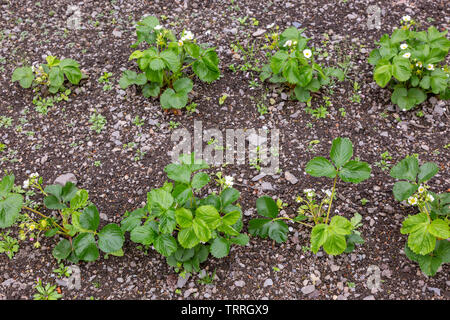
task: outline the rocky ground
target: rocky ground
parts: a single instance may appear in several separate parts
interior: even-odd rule
[[[255,201],[262,194],[278,197],[290,205],[284,210],[291,215],[296,211],[295,196],[304,189],[328,187],[328,180],[308,177],[303,170],[307,161],[318,155],[326,156],[334,137],[347,136],[354,142],[356,156],[372,164],[372,178],[358,185],[338,184],[339,195],[336,208],[340,214],[349,217],[357,210],[363,217],[362,234],[366,242],[352,253],[333,258],[321,252],[315,255],[308,251],[309,231],[295,225],[286,243],[281,245],[252,237],[248,246],[232,248],[229,256],[220,260],[211,258],[201,266],[210,274],[216,269],[216,280],[211,284],[201,284],[197,274],[182,280],[167,264],[164,257],[151,250],[146,254],[129,241],[124,245],[125,256],[79,264],[82,288],[70,290],[51,271],[59,266],[51,254],[55,239],[42,239],[42,249],[35,249],[27,242],[20,242],[20,250],[11,261],[5,254],[0,255],[0,299],[32,299],[36,278],[42,278],[44,283],[57,283],[65,299],[252,299],[450,299],[449,265],[444,265],[434,278],[425,276],[416,263],[410,261],[403,252],[406,237],[399,232],[404,217],[415,211],[395,201],[391,192],[394,181],[377,163],[386,150],[392,156],[391,165],[409,154],[417,153],[422,161],[438,162],[441,170],[432,182],[432,191],[444,191],[450,187],[449,161],[449,114],[446,102],[431,98],[414,111],[400,112],[390,103],[390,91],[379,88],[372,79],[372,67],[367,62],[368,54],[382,34],[391,33],[403,15],[408,14],[421,23],[421,29],[433,25],[442,30],[449,30],[450,10],[446,1],[364,1],[360,0],[336,1],[224,1],[131,1],[111,0],[76,2],[81,12],[81,30],[67,29],[69,1],[0,0],[0,142],[7,146],[0,156],[1,170],[13,171],[19,184],[31,173],[38,172],[48,184],[64,173],[73,173],[79,187],[89,190],[90,198],[100,209],[103,224],[120,221],[124,212],[133,210],[146,201],[146,191],[162,185],[166,178],[162,168],[171,161],[168,151],[175,145],[170,139],[174,124],[193,132],[194,120],[202,121],[203,128],[217,128],[223,132],[228,128],[280,129],[280,175],[263,176],[249,164],[211,169],[234,177],[240,191],[245,225],[256,216]],[[198,104],[197,113],[177,115],[163,112],[157,100],[147,99],[133,89],[121,90],[117,82],[123,70],[135,67],[128,59],[135,37],[134,24],[144,15],[167,16],[163,24],[179,32],[185,28],[193,32],[198,41],[216,46],[221,62],[222,78],[209,85],[196,81],[190,99]],[[282,30],[292,25],[303,28],[315,47],[329,52],[318,60],[329,67],[339,63],[348,70],[346,80],[319,94],[313,101],[313,108],[323,105],[323,96],[330,96],[329,116],[317,120],[304,111],[305,105],[289,99],[279,87],[260,82],[257,73],[250,71],[232,71],[230,67],[244,64],[245,55],[229,46],[238,41],[245,46],[262,45],[272,22]],[[89,78],[74,90],[68,102],[55,103],[44,116],[32,105],[33,93],[10,81],[13,70],[18,66],[35,62],[43,63],[46,55],[72,58],[78,61]],[[381,7],[381,29],[369,29],[366,22],[368,4]],[[93,112],[103,115],[108,122],[99,134],[91,130],[89,120]],[[112,72],[112,90],[105,91],[97,80],[105,72]],[[266,105],[268,113],[260,115],[257,106],[260,102]],[[265,51],[257,49],[253,59],[264,59]],[[132,123],[137,115],[144,121],[140,126]],[[229,95],[222,106],[217,102],[223,94]],[[373,279],[380,279],[379,286],[372,287]],[[252,87],[251,80],[257,80],[260,86]],[[361,87],[355,91],[354,81]],[[312,146],[313,139],[321,142]]]

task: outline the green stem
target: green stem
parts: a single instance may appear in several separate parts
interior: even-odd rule
[[[333,187],[330,201],[329,206],[327,213],[326,220],[325,219],[325,224],[328,224],[329,215],[331,210],[332,204],[334,198],[335,190],[337,180],[337,176],[339,176],[336,174],[333,185]]]
[[[30,211],[41,216],[46,219],[50,219],[54,225],[61,229],[64,233],[65,234],[67,234],[67,230],[66,230],[58,224],[48,217],[38,211],[33,209],[26,206],[22,206],[24,207],[22,208]]]
[[[288,220],[293,221],[293,219],[288,217],[277,217],[279,218],[275,218],[271,221],[282,220]],[[298,223],[302,224],[311,228],[313,228],[313,226],[299,221],[294,221],[297,223]]]

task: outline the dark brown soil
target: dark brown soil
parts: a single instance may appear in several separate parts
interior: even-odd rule
[[[388,172],[375,165],[386,150],[392,156],[391,165],[409,154],[418,153],[421,161],[437,162],[441,170],[431,182],[432,191],[442,192],[450,187],[449,160],[449,133],[448,104],[432,98],[413,111],[399,113],[390,102],[390,91],[377,87],[372,78],[372,68],[367,62],[368,54],[382,34],[391,32],[404,14],[409,14],[425,28],[431,25],[448,31],[450,10],[445,1],[277,1],[263,3],[256,1],[85,1],[78,4],[82,13],[82,30],[66,30],[66,10],[71,1],[0,1],[0,116],[13,118],[11,127],[0,127],[0,143],[6,144],[7,150],[0,154],[0,169],[12,171],[20,185],[30,173],[38,172],[49,185],[61,174],[68,172],[76,174],[79,187],[89,190],[90,198],[102,214],[103,222],[119,222],[125,211],[140,207],[150,189],[161,186],[166,178],[163,169],[171,160],[168,153],[172,148],[170,121],[177,122],[193,134],[194,120],[202,122],[203,128],[231,129],[280,129],[280,175],[251,181],[259,172],[248,164],[241,166],[233,165],[209,170],[234,176],[240,192],[245,224],[256,216],[255,201],[262,193],[277,197],[290,204],[285,212],[293,217],[296,210],[295,196],[307,188],[329,188],[331,181],[310,177],[304,173],[305,164],[315,155],[327,156],[332,140],[338,136],[349,137],[355,146],[355,156],[372,164],[372,178],[358,185],[337,183],[339,195],[336,207],[340,214],[349,217],[356,211],[363,216],[362,234],[366,242],[352,253],[333,258],[323,253],[316,255],[302,249],[309,243],[309,231],[294,225],[287,243],[280,245],[253,237],[247,247],[234,247],[229,256],[220,260],[211,258],[201,266],[209,273],[216,269],[217,278],[212,285],[199,284],[197,275],[191,276],[181,290],[176,292],[178,276],[158,253],[152,250],[145,254],[129,240],[124,245],[125,256],[102,259],[94,263],[81,263],[82,289],[72,291],[61,287],[65,299],[277,299],[450,299],[449,265],[444,265],[435,277],[428,277],[402,253],[406,237],[400,233],[401,221],[415,210],[394,201],[391,190],[394,182]],[[157,100],[147,99],[133,89],[122,91],[117,83],[123,70],[136,67],[128,60],[135,37],[133,25],[144,15],[167,16],[164,25],[180,32],[185,28],[192,31],[200,43],[206,42],[218,48],[222,77],[210,85],[196,80],[190,100],[198,104],[198,113],[177,115],[163,112]],[[259,80],[257,73],[249,71],[232,72],[228,66],[244,64],[243,55],[232,50],[230,43],[264,42],[263,36],[251,36],[257,29],[266,29],[272,22],[283,30],[293,23],[300,24],[316,48],[321,47],[330,54],[319,62],[332,67],[349,55],[351,63],[346,80],[335,85],[332,92],[324,90],[313,99],[313,108],[324,103],[323,96],[330,96],[332,104],[326,118],[317,120],[304,111],[305,105],[285,97],[280,87],[265,83],[255,89],[249,86],[249,80]],[[44,117],[34,110],[33,93],[10,81],[13,70],[18,66],[36,61],[42,63],[46,54],[76,59],[89,77],[70,97],[70,101],[58,103]],[[59,265],[50,253],[56,239],[42,239],[43,248],[37,250],[24,241],[13,259],[0,254],[0,299],[32,299],[36,277],[55,284],[54,270]],[[378,5],[382,10],[380,30],[367,28],[367,5]],[[94,110],[106,117],[108,123],[99,135],[90,129],[89,117]],[[369,265],[380,268],[381,288],[372,292],[367,284]],[[114,73],[112,91],[104,91],[97,80],[106,71]],[[126,151],[121,144],[133,142],[146,153],[142,160],[134,161],[136,149]],[[269,112],[263,116],[258,113],[256,103],[264,98]],[[360,103],[352,102],[354,80],[359,83]],[[300,181],[293,185],[284,178],[287,170]],[[146,120],[140,128],[132,123],[136,115]],[[315,291],[304,295],[302,288],[315,283]],[[222,106],[217,102],[225,92],[229,96]],[[311,140],[321,141],[312,150],[308,148]],[[263,61],[266,51],[257,51],[257,57]],[[252,25],[250,18],[258,19],[259,26]],[[437,106],[446,110],[441,116],[437,112]],[[9,150],[18,151],[14,156],[7,156]],[[246,17],[246,26],[236,19]],[[360,203],[363,197],[369,201],[365,206]],[[423,117],[415,115],[418,110],[423,110]],[[340,108],[345,108],[346,116],[341,115]],[[274,190],[262,190],[267,184]],[[94,166],[94,161],[101,161],[101,166]]]

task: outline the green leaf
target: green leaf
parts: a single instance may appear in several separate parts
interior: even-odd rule
[[[163,109],[169,109],[171,108],[176,109],[180,109],[186,106],[186,105],[188,101],[188,95],[183,91],[178,93],[173,90],[174,89],[168,88],[162,94],[160,99],[161,105]]]
[[[79,218],[79,222],[81,226],[85,229],[89,230],[96,231],[99,225],[100,219],[99,213],[95,205],[91,205],[87,207],[86,207],[82,213]]]
[[[393,73],[393,66],[388,62],[384,60],[380,60],[375,68],[374,73],[374,79],[379,86],[383,88],[388,84],[392,77]]]
[[[382,59],[379,49],[375,49],[371,51],[369,55],[368,63],[372,65],[376,65],[380,59]]]
[[[397,201],[402,201],[406,200],[416,192],[418,188],[418,186],[405,181],[399,181],[394,184],[393,191],[394,196]]]
[[[12,77],[12,82],[18,81],[22,88],[30,88],[32,84],[32,82],[34,78],[33,72],[31,67],[19,67],[14,70]]]
[[[278,207],[274,200],[271,197],[267,196],[263,196],[259,198],[258,198],[256,202],[256,206],[258,214],[261,216],[272,218],[276,218],[278,214]]]
[[[267,238],[269,229],[269,224],[272,220],[273,219],[263,218],[256,218],[258,219],[254,219],[250,220],[248,229],[250,234],[254,236],[258,236],[262,238]]]
[[[51,68],[49,73],[49,77],[50,85],[53,87],[58,88],[62,86],[64,82],[64,74],[62,70],[57,66]]]
[[[393,92],[391,96],[391,99],[392,103],[397,104],[398,104],[398,99],[401,97],[405,97],[408,95],[408,91],[406,88],[402,87],[396,87]]]
[[[187,78],[180,78],[173,83],[173,89],[178,93],[182,93],[187,94],[191,91],[193,87],[193,83],[191,79]]]
[[[122,75],[119,81],[119,84],[122,89],[126,89],[129,86],[134,84],[139,85],[144,85],[147,83],[147,79],[145,75],[146,74],[139,74],[139,75],[134,71],[129,70],[125,70]]]
[[[193,193],[192,188],[188,185],[182,184],[178,184],[175,188],[172,194],[175,199],[176,202],[180,205],[184,205],[187,201],[193,197]]]
[[[56,196],[58,199],[63,200],[61,199],[62,191],[62,186],[58,184],[54,185],[51,185],[47,186],[44,190],[45,193],[50,194]]]
[[[197,217],[193,220],[193,222],[192,227],[198,239],[202,242],[206,242],[210,240],[211,238],[211,231],[208,227],[207,223],[203,220]]]
[[[233,188],[226,188],[221,192],[220,197],[222,205],[222,207],[225,207],[233,203],[238,200],[240,196],[240,192],[237,190]]]
[[[299,78],[297,83],[301,86],[304,87],[308,85],[311,81],[313,77],[313,69],[308,65],[304,66],[301,66],[299,69]]]
[[[153,205],[157,205],[162,209],[166,210],[170,208],[173,204],[174,200],[171,194],[168,192],[164,190],[160,189],[152,189],[148,194],[148,198],[149,202]]]
[[[64,59],[60,62],[59,66],[62,70],[65,76],[66,76],[70,83],[77,85],[80,81],[82,77],[82,73],[79,68],[79,63],[76,61],[72,59]]]
[[[285,65],[286,65],[286,60],[287,60],[289,56],[286,52],[282,51],[277,51],[272,57],[270,62],[270,66],[274,74],[277,74],[283,70]]]
[[[167,165],[164,169],[164,170],[169,178],[169,179],[186,184],[190,184],[191,171],[188,165],[172,164],[174,163]]]
[[[67,239],[63,239],[59,241],[59,242],[54,248],[52,252],[52,255],[57,259],[65,259],[69,256],[72,251],[72,247],[70,243]]]
[[[404,81],[408,80],[411,76],[411,72],[410,63],[409,59],[404,58],[399,56],[398,56],[393,59],[392,72],[393,76],[398,80],[403,82]]]
[[[298,63],[296,59],[289,59],[286,64],[283,70],[283,75],[289,83],[294,84],[299,84],[301,80],[300,81],[300,76]]]
[[[143,226],[139,226],[133,229],[130,233],[130,237],[131,241],[145,245],[149,245],[152,244],[158,235],[156,231],[154,230],[150,224],[147,224]]]
[[[432,72],[430,82],[431,87],[434,94],[438,94],[445,91],[448,85],[448,80],[447,73],[441,69],[437,69]]]
[[[297,85],[294,90],[295,96],[298,100],[302,102],[306,102],[309,100],[310,96],[310,92],[304,88],[299,85]]]
[[[7,175],[5,176],[4,176],[0,183],[0,199],[7,196],[10,192],[14,185],[15,177],[14,175]]]
[[[286,241],[287,240],[288,228],[287,224],[283,221],[279,220],[277,220],[269,223],[268,234],[271,239],[276,241],[277,243],[281,243]]]
[[[151,68],[153,70],[160,70],[164,69],[165,65],[164,60],[158,57],[154,57],[150,62],[149,64],[149,68]]]
[[[70,201],[70,208],[74,210],[80,209],[80,208],[84,207],[87,203],[89,195],[87,191],[82,189],[83,190],[80,190],[76,191],[75,195]]]
[[[50,195],[44,198],[44,204],[48,209],[55,210],[60,210],[66,208],[66,205],[60,202],[60,201],[57,197],[53,195]]]
[[[409,110],[415,106],[416,105],[421,103],[426,100],[427,96],[425,92],[419,88],[410,88],[408,91],[406,96],[399,96],[397,100],[397,103],[400,109],[405,110],[403,111]]]
[[[309,175],[316,177],[320,177],[324,176],[326,177],[333,178],[336,176],[337,172],[334,166],[330,162],[330,161],[323,157],[315,157],[307,163],[305,170]]]
[[[142,91],[143,95],[145,98],[154,97],[158,97],[160,93],[161,87],[158,83],[154,82],[150,83],[146,83],[142,88]]]
[[[99,252],[95,242],[94,234],[90,233],[80,233],[73,241],[73,245],[76,256],[81,260],[88,261],[94,261],[99,257]]]
[[[449,226],[447,222],[441,219],[436,219],[431,222],[431,223],[428,228],[428,232],[438,238],[445,239],[450,238],[450,230]]]
[[[431,162],[428,162],[420,166],[418,176],[418,182],[421,183],[429,180],[435,175],[436,175],[439,170],[439,168],[435,163]]]
[[[359,183],[369,178],[371,173],[371,168],[366,162],[354,161],[350,161],[344,165],[338,173],[340,178],[345,182]]]
[[[194,231],[193,227],[189,227],[183,229],[179,232],[177,237],[178,241],[182,247],[187,248],[192,248],[196,246],[196,245],[200,243],[200,241],[196,235],[195,231]]]
[[[435,256],[440,257],[443,263],[450,263],[450,241],[446,240],[439,240],[436,242],[436,246],[435,249],[433,253]]]
[[[341,216],[334,216],[331,220],[330,222],[329,229],[333,232],[340,235],[348,235],[352,232],[353,226],[351,222],[345,218]]]
[[[319,251],[320,247],[324,244],[328,236],[328,225],[324,224],[316,224],[313,228],[311,232],[311,236],[310,240],[311,244],[311,249],[314,254],[315,254]]]
[[[149,68],[145,70],[145,74],[144,76],[148,81],[159,84],[161,86],[163,86],[163,82],[164,76],[163,70],[154,70]]]
[[[325,71],[327,75],[332,76],[336,78],[340,81],[344,81],[345,77],[343,70],[336,68],[326,68]]]
[[[408,245],[411,250],[416,254],[425,255],[433,251],[435,247],[436,242],[436,238],[428,231],[430,223],[426,214],[424,213],[420,213],[413,216],[408,216],[403,222],[401,230],[400,230],[402,234],[409,234],[408,239]]]
[[[241,212],[237,211],[231,211],[222,217],[222,224],[228,225],[230,226],[235,224],[241,217]]]
[[[230,239],[230,241],[234,244],[240,245],[243,246],[247,245],[249,241],[249,238],[247,234],[239,234],[239,235]]]
[[[154,244],[155,250],[165,257],[167,257],[173,254],[177,249],[178,248],[177,243],[174,237],[170,235],[166,234],[162,234],[158,236],[154,242]]]
[[[347,246],[345,236],[336,233],[330,232],[327,236],[325,243],[323,245],[325,252],[331,255],[338,255],[342,253],[343,253]]]
[[[430,76],[426,75],[427,76],[424,76],[420,82],[420,87],[426,90],[428,90],[430,88],[431,84],[431,80]]]
[[[399,28],[395,30],[394,31],[391,37],[391,43],[395,44],[406,40],[408,39],[408,33],[407,31],[400,28]]]
[[[416,177],[419,172],[419,165],[418,160],[417,158],[413,156],[408,156],[410,157],[407,157],[402,160],[391,169],[390,173],[391,177],[398,179],[405,179],[414,182],[416,181]]]
[[[191,42],[185,42],[183,46],[186,51],[189,55],[195,59],[199,59],[200,57],[200,47],[197,45]]]
[[[121,221],[121,228],[122,232],[129,232],[140,225],[141,221],[141,219],[145,216],[147,212],[146,208],[139,208],[130,213],[128,217],[127,217]]]
[[[220,75],[220,71],[218,67],[219,61],[218,57],[216,52],[210,49],[203,53],[201,58],[193,63],[192,68],[194,72],[201,80],[209,83],[214,81],[218,79]]]
[[[347,138],[343,138],[339,137],[333,140],[331,149],[330,153],[330,157],[333,162],[338,169],[348,162],[353,155],[353,147],[352,142]]]
[[[176,227],[177,221],[176,223],[175,211],[171,209],[168,210],[161,214],[160,218],[159,231],[166,234],[171,234],[174,230]]]
[[[217,258],[222,258],[228,255],[229,253],[230,248],[230,244],[227,239],[220,237],[216,237],[218,238],[214,239],[213,243],[211,244],[210,251],[213,256]]]
[[[442,262],[441,258],[430,255],[422,255],[418,257],[418,259],[419,265],[421,269],[426,275],[431,276],[435,275],[440,266],[441,266]]]
[[[107,253],[113,253],[118,251],[122,248],[125,238],[122,231],[118,225],[111,223],[102,228],[98,235],[98,245],[101,250]]]
[[[209,175],[203,172],[198,172],[200,173],[196,173],[193,177],[191,184],[193,188],[198,190],[205,186],[210,180]]]
[[[216,208],[210,205],[205,205],[198,207],[195,212],[196,217],[205,221],[210,229],[215,229],[220,224],[221,218],[219,213]]]
[[[193,216],[191,210],[184,208],[179,208],[175,211],[175,215],[176,221],[180,226],[182,228],[188,228],[192,226]]]

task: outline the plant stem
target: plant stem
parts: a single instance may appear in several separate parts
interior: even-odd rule
[[[293,221],[293,219],[288,217],[277,217],[279,218],[275,218],[271,221],[282,220],[288,220]],[[300,222],[301,221],[296,221],[294,222],[302,224],[311,228],[313,228],[313,226],[306,223]]]
[[[65,233],[63,234],[67,234],[67,230],[66,230],[58,224],[52,220],[48,217],[38,211],[33,209],[26,206],[23,206],[23,209],[25,209],[37,214],[41,216],[46,219],[50,219],[54,225],[55,225],[59,228]]]
[[[327,212],[327,216],[325,222],[325,224],[328,224],[329,215],[331,210],[332,204],[334,197],[336,184],[337,180],[337,175],[338,177],[337,173],[334,180],[333,186],[330,202],[329,207]]]

